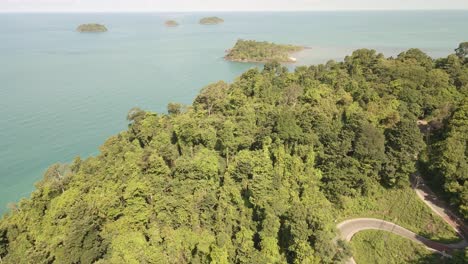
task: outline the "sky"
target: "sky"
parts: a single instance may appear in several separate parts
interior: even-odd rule
[[[107,11],[111,12],[136,11],[268,11],[319,10],[354,10],[381,9],[385,10],[392,9],[468,9],[468,0],[0,0],[0,12],[100,12]]]

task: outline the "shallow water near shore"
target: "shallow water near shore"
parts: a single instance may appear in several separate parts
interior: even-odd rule
[[[270,41],[283,44],[302,45],[311,48],[293,55],[299,62],[287,66],[292,69],[298,65],[324,63],[330,59],[339,60],[357,48],[373,48],[391,57],[409,48],[417,47],[434,57],[447,56],[460,42],[468,40],[465,27],[468,22],[468,11],[417,11],[381,12],[218,13],[143,13],[83,14],[0,14],[0,79],[0,213],[5,212],[7,202],[17,202],[21,197],[27,197],[48,166],[56,162],[68,162],[78,155],[84,157],[97,154],[99,146],[110,136],[126,128],[126,114],[133,106],[164,113],[168,102],[190,103],[202,87],[217,80],[231,81],[247,69],[262,65],[230,62],[223,60],[225,50],[231,48],[238,38]],[[106,25],[110,31],[104,33],[81,34],[74,31],[79,24],[96,22]],[[225,23],[214,26],[202,26],[197,23],[200,17],[215,15],[224,18]],[[164,21],[172,18],[181,24],[177,27],[164,27]]]

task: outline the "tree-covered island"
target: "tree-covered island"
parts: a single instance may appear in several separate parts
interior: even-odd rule
[[[177,21],[173,20],[168,20],[166,21],[165,22],[165,26],[170,27],[175,27],[179,26],[179,23]]]
[[[200,19],[199,23],[203,25],[214,25],[223,23],[225,21],[221,18],[217,17],[206,17],[201,19]]]
[[[91,23],[89,24],[82,24],[77,27],[76,31],[81,32],[107,32],[108,30],[104,25],[95,23]]]
[[[240,62],[269,62],[273,61],[284,62],[296,62],[296,59],[290,56],[292,53],[299,52],[305,48],[301,46],[276,44],[265,41],[261,42],[253,40],[238,40],[233,48],[229,50],[225,58],[226,60]]]

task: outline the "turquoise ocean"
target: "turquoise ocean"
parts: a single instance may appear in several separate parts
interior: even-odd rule
[[[222,60],[225,53],[239,38],[270,41],[278,43],[303,45],[311,48],[296,55],[299,63],[288,66],[292,69],[296,66],[323,63],[331,59],[340,60],[357,48],[372,48],[390,57],[415,46],[435,57],[447,56],[461,41],[468,41],[468,11],[371,11],[366,12],[210,13],[74,13],[66,14],[0,13],[0,30],[0,213],[5,213],[7,204],[28,196],[48,166],[56,162],[68,162],[77,156],[85,157],[98,154],[98,147],[110,136],[127,128],[126,113],[134,106],[158,112],[164,112],[169,101],[190,104],[200,89],[210,83],[219,80],[231,81],[247,69],[262,65],[233,63]],[[92,22],[105,24],[110,31],[100,34],[81,34],[74,31],[79,24]],[[215,15],[225,18],[225,23],[217,26],[202,26],[197,23],[201,17]],[[163,24],[166,19],[176,19],[181,25],[175,28],[166,28]]]

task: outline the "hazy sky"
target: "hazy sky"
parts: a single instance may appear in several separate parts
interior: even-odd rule
[[[74,11],[78,12],[83,11],[206,11],[215,10],[219,11],[223,10],[227,11],[266,10],[332,10],[381,9],[468,9],[468,0],[0,0],[0,11]]]

